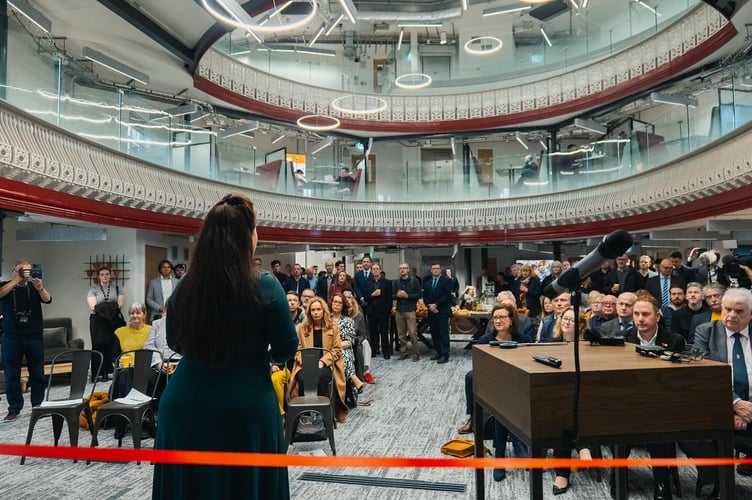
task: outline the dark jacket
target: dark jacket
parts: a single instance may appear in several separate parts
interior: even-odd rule
[[[410,276],[406,279],[397,279],[392,282],[392,297],[396,302],[396,312],[412,312],[416,310],[417,300],[421,298],[421,288],[418,281],[415,277]],[[404,290],[408,296],[407,298],[400,298],[396,295],[399,290]]]
[[[680,352],[684,350],[685,346],[684,338],[680,334],[671,333],[667,330],[659,326],[657,335],[655,341],[655,345],[663,347],[670,351],[676,352]],[[640,345],[640,339],[636,330],[635,330],[626,338],[626,342]]]
[[[364,295],[366,315],[382,315],[390,313],[392,305],[392,282],[381,277],[378,281],[371,279],[367,281]],[[378,289],[381,290],[381,294],[377,297],[372,296],[373,292]]]

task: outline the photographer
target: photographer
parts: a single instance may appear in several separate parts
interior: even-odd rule
[[[717,281],[728,288],[746,288],[748,289],[752,287],[752,272],[750,259],[744,259],[740,260],[735,254],[724,255],[721,259],[722,267]]]
[[[30,378],[32,407],[42,404],[45,387],[43,329],[42,303],[50,303],[52,299],[51,295],[44,287],[40,270],[32,269],[32,265],[24,260],[18,260],[12,270],[13,278],[9,281],[0,282],[0,300],[2,304],[3,319],[2,360],[6,382],[6,391],[9,409],[3,422],[13,422],[18,416],[24,404],[20,380],[22,359],[25,355]]]

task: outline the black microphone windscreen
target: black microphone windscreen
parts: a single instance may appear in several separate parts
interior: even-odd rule
[[[621,230],[617,230],[604,237],[603,241],[600,245],[599,252],[603,259],[613,259],[624,254],[633,244],[633,238],[627,231]]]

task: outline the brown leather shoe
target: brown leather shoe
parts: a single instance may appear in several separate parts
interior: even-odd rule
[[[473,418],[468,418],[464,425],[458,429],[458,433],[461,434],[468,434],[473,432],[472,419]]]

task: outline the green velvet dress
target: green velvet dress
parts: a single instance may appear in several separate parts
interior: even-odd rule
[[[160,401],[156,448],[172,450],[195,450],[245,452],[282,453],[286,451],[283,426],[270,376],[269,353],[276,362],[292,358],[297,349],[298,339],[282,287],[276,278],[264,273],[259,280],[262,302],[254,321],[248,328],[248,343],[229,368],[213,369],[189,357],[184,357],[170,379]],[[268,499],[280,500],[289,498],[288,468],[156,464],[154,473],[153,499],[217,498]],[[168,313],[167,336],[171,339],[170,317]]]

